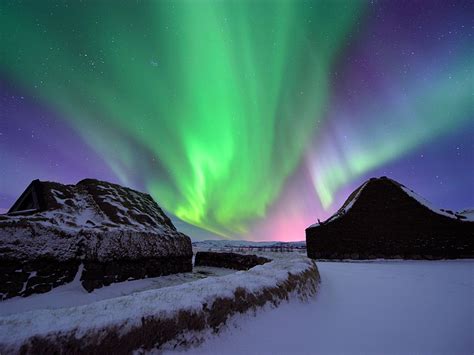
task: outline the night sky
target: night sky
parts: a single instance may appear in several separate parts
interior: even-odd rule
[[[259,240],[303,240],[305,227],[334,213],[351,191],[371,176],[388,175],[418,192],[436,206],[457,210],[474,207],[474,1],[399,0],[395,1],[286,1],[208,0],[164,1],[0,1],[0,212],[7,210],[31,180],[37,178],[71,184],[90,176],[149,192],[184,232],[197,239],[217,235],[224,238]]]

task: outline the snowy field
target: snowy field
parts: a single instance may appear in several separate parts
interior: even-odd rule
[[[200,347],[189,349],[187,354],[407,354],[474,354],[474,260],[458,261],[387,261],[365,262],[317,262],[323,282],[315,299],[307,303],[295,302],[284,304],[278,308],[259,312],[256,317],[242,316],[218,336],[213,336]]]

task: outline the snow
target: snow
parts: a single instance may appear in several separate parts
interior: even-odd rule
[[[207,341],[199,347],[181,351],[188,354],[403,354],[472,354],[474,350],[474,260],[432,261],[390,261],[329,262],[317,262],[322,281],[317,295],[308,302],[293,301],[281,304],[277,309],[269,308],[257,312],[256,317],[249,314],[235,317],[219,335],[207,335]],[[80,271],[72,283],[57,288],[46,294],[8,300],[0,303],[0,343],[14,343],[34,334],[45,334],[50,331],[75,331],[78,337],[88,330],[114,324],[121,324],[124,331],[130,326],[137,324],[144,315],[168,315],[180,309],[199,310],[203,303],[220,296],[230,296],[236,287],[244,285],[251,292],[284,279],[288,272],[301,272],[312,262],[298,253],[268,253],[275,261],[254,268],[247,272],[239,272],[187,282],[182,274],[153,279],[130,281],[105,287],[88,294],[79,287]],[[201,271],[218,272],[204,267]]]
[[[98,230],[96,229],[106,230],[110,228],[119,228],[141,232],[156,233],[160,234],[165,233],[168,226],[164,227],[160,223],[148,224],[135,220],[130,212],[147,216],[152,220],[159,222],[163,222],[162,212],[158,209],[157,205],[147,200],[147,195],[139,193],[129,189],[124,188],[120,186],[98,181],[93,185],[104,193],[98,197],[105,203],[113,207],[114,212],[118,217],[127,218],[127,224],[123,225],[115,223],[100,209],[94,200],[90,192],[86,189],[81,188],[76,185],[62,185],[62,188],[68,191],[74,197],[63,197],[64,193],[54,188],[50,188],[50,193],[60,207],[52,210],[48,210],[36,213],[34,215],[36,223],[45,227],[59,228],[69,232],[78,232],[82,230]],[[141,211],[135,207],[132,209],[126,208],[123,204],[126,200],[130,201],[132,205],[139,206],[147,206]],[[19,221],[26,218],[24,215],[8,215],[11,221]],[[74,206],[70,206],[65,202],[72,199]],[[110,187],[101,186],[101,184],[106,184]]]
[[[258,292],[267,287],[272,287],[287,280],[288,273],[297,274],[307,270],[313,266],[313,261],[296,253],[286,253],[293,255],[276,256],[272,262],[257,266],[247,271],[239,271],[228,275],[217,277],[208,277],[203,279],[174,286],[142,291],[128,295],[102,300],[88,304],[73,307],[53,309],[37,309],[20,313],[13,313],[0,318],[0,343],[4,346],[14,346],[35,335],[44,336],[51,332],[69,332],[80,338],[86,332],[112,326],[116,327],[121,332],[125,332],[132,327],[141,325],[142,317],[153,316],[166,318],[173,317],[180,311],[200,311],[205,303],[211,304],[218,297],[233,297],[235,291],[242,287],[250,293]]]
[[[99,181],[88,182],[84,180],[76,185],[62,185],[57,183],[43,182],[43,189],[51,195],[59,206],[30,215],[0,215],[0,244],[3,250],[3,257],[16,260],[33,260],[39,258],[54,258],[62,261],[81,258],[89,258],[100,261],[128,258],[133,260],[144,257],[191,255],[190,239],[175,230],[173,226],[166,223],[164,214],[150,196],[120,186]],[[102,208],[95,202],[94,198],[103,201]],[[101,193],[91,192],[90,187],[96,187]],[[114,223],[111,217],[119,218],[122,223]],[[130,210],[126,206],[135,206]]]
[[[187,354],[385,354],[472,354],[474,350],[474,260],[456,261],[386,261],[347,263],[343,262],[317,262],[322,280],[317,296],[308,303],[296,302],[284,304],[277,308],[259,313],[256,317],[242,316],[235,324],[216,336],[212,336],[201,347],[188,349]]]
[[[3,257],[16,260],[33,260],[37,258],[54,258],[60,260],[68,260],[86,257],[104,261],[117,258],[126,258],[135,259],[145,257],[191,255],[190,239],[176,230],[168,221],[164,213],[149,195],[113,184],[94,180],[84,180],[75,185],[66,185],[50,182],[41,182],[47,200],[48,196],[55,201],[46,210],[29,215],[0,215],[0,244],[3,250]]]
[[[125,258],[135,259],[145,257],[186,255],[191,252],[187,237],[168,228],[166,233],[160,234],[140,232],[129,229],[115,229],[102,231],[96,230],[88,231],[84,229],[73,233],[67,233],[65,228],[49,228],[39,223],[28,224],[28,228],[19,228],[14,225],[3,227],[0,231],[0,245],[5,249],[4,256],[9,258],[21,260],[32,260],[42,257],[52,257],[58,260],[73,260],[81,256],[95,260],[104,261]]]
[[[456,213],[451,213],[445,210],[437,208],[424,198],[408,188],[402,185],[400,185],[403,191],[408,195],[413,198],[418,202],[432,211],[438,214],[451,218],[455,219],[459,219],[459,215],[464,216],[464,215]],[[460,219],[460,220],[465,221],[473,221],[474,219],[471,219],[469,215],[466,215],[467,218]]]
[[[409,196],[417,201],[417,202],[426,207],[435,213],[451,218],[456,219],[463,221],[474,221],[474,212],[470,210],[459,213],[449,211],[442,209],[438,209],[427,200],[410,189],[403,185],[393,180],[389,179],[394,184],[399,187]],[[367,180],[364,184],[359,187],[355,192],[355,195],[348,201],[346,201],[345,205],[323,223],[327,223],[335,220],[339,218],[348,212],[352,207],[357,200],[361,193],[367,185],[371,180]],[[308,228],[316,227],[320,225],[319,221],[318,223],[311,224]]]
[[[352,207],[357,200],[360,194],[368,183],[370,181],[368,180],[362,185],[358,188],[357,192],[353,197],[353,198],[334,214],[323,223],[327,223],[335,220],[339,218],[348,212]],[[320,223],[319,222],[309,226],[308,228],[311,228],[316,227],[320,225]]]
[[[461,215],[465,217],[464,221],[465,220],[470,221],[474,221],[474,209],[470,209],[472,210],[466,210],[459,213]]]
[[[35,217],[44,218],[44,221],[38,221],[37,223],[47,227],[56,227],[60,226],[61,229],[71,232],[77,232],[82,229],[87,228],[92,228],[96,226],[100,226],[104,223],[113,224],[96,206],[91,196],[85,193],[78,191],[73,191],[75,207],[71,207],[66,204],[67,198],[60,198],[63,194],[62,192],[51,188],[51,193],[55,200],[61,207],[60,209],[45,211],[35,214]],[[20,220],[25,217],[20,215],[16,218]],[[94,223],[91,226],[87,221]]]
[[[182,273],[159,277],[142,279],[117,283],[97,289],[90,293],[83,288],[80,282],[80,277],[84,266],[81,264],[75,278],[71,283],[57,287],[49,292],[41,294],[35,294],[28,297],[17,297],[8,299],[0,302],[0,317],[33,310],[44,309],[54,309],[72,307],[89,304],[95,302],[131,294],[142,291],[156,289],[173,286],[202,279],[206,277],[215,276],[225,276],[236,272],[236,270],[222,268],[206,267],[202,266],[194,267],[192,273]],[[30,277],[35,276],[37,272],[33,272]]]

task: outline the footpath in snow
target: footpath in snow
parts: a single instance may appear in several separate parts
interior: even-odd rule
[[[318,262],[322,283],[316,298],[308,303],[295,302],[282,304],[279,308],[263,311],[255,317],[243,316],[234,325],[218,335],[212,337],[199,347],[189,349],[186,354],[401,354],[474,354],[474,260],[457,261],[387,261],[365,262]]]

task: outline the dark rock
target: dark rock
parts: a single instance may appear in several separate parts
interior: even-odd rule
[[[43,283],[45,284],[40,284],[36,285],[33,287],[32,288],[35,294],[36,293],[44,293],[48,292],[52,289],[52,285],[49,283]]]
[[[118,262],[112,261],[105,265],[105,274],[108,275],[116,275],[120,273],[120,265]]]
[[[14,272],[20,268],[21,268],[21,263],[12,261],[10,260],[0,260],[0,274],[9,273],[10,273]]]
[[[61,269],[58,263],[56,262],[49,262],[49,263],[37,269],[37,275],[40,276],[45,276],[53,274],[58,271],[61,272]]]
[[[266,258],[253,255],[249,255],[233,253],[205,252],[197,252],[195,259],[195,266],[209,266],[233,269],[242,270],[247,270],[258,265],[263,265],[271,260]]]
[[[168,257],[146,258],[135,260],[116,260],[109,262],[102,263],[98,262],[85,262],[83,272],[81,276],[81,282],[83,286],[88,292],[92,292],[96,288],[110,285],[111,283],[144,278],[161,276],[181,272],[191,272],[192,268],[191,259],[184,256]]]
[[[34,285],[43,283],[44,281],[43,277],[39,276],[33,276],[29,278],[27,282],[27,288],[32,288]]]
[[[105,275],[105,269],[103,265],[99,266],[98,268],[96,263],[93,268],[89,268],[88,266],[84,266],[84,269],[81,276],[81,280],[98,280],[102,279]]]
[[[20,271],[21,272],[16,272],[11,274],[11,280],[19,282],[23,282],[22,283],[28,280],[30,273],[26,272],[22,272]]]
[[[24,283],[20,282],[6,282],[0,285],[0,292],[3,293],[18,293],[23,289]]]
[[[108,286],[116,281],[116,277],[114,276],[105,276],[102,280],[104,286]]]
[[[81,283],[84,288],[85,289],[89,292],[91,292],[95,289],[100,288],[103,286],[103,282],[100,280],[92,280],[88,279],[90,280],[82,280],[82,282]]]

